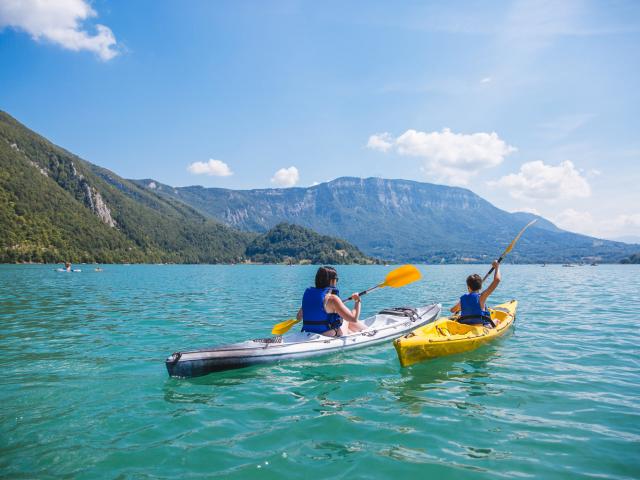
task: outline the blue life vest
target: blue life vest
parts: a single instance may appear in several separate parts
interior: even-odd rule
[[[323,333],[331,329],[339,328],[342,324],[342,320],[340,316],[334,313],[330,314],[325,311],[324,307],[324,303],[326,295],[332,293],[339,296],[339,291],[333,287],[321,288],[309,287],[304,293],[302,302],[303,320],[302,331],[313,333]]]
[[[480,294],[473,292],[464,295],[460,297],[461,312],[458,322],[470,325],[481,325],[486,324],[490,326],[494,326],[490,316],[490,312],[482,309],[480,303]]]

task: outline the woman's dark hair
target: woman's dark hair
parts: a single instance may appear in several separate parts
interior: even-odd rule
[[[337,272],[334,267],[328,266],[324,266],[319,268],[316,274],[315,279],[315,288],[325,288],[329,287],[332,280],[338,278]]]
[[[466,281],[467,285],[472,291],[476,291],[482,288],[482,279],[478,274],[474,274],[469,276],[468,276]]]

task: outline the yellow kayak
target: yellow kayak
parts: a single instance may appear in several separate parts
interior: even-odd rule
[[[511,301],[489,309],[492,321],[496,324],[496,328],[490,328],[480,325],[468,325],[456,322],[455,317],[443,318],[417,329],[410,333],[395,340],[394,343],[401,366],[406,367],[425,360],[472,350],[506,333],[514,322],[518,303],[515,299]]]

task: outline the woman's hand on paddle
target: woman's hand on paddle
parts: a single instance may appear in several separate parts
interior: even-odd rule
[[[350,298],[356,303],[360,303],[361,301],[360,295],[357,293],[353,293]]]

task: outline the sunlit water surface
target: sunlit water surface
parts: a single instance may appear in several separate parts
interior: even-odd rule
[[[0,266],[0,406],[0,476],[7,478],[212,478],[386,478],[420,474],[420,478],[492,478],[499,477],[572,478],[640,478],[640,354],[638,334],[640,319],[640,266],[503,266],[504,280],[492,298],[494,304],[515,298],[520,302],[514,332],[479,350],[401,369],[391,343],[339,355],[226,372],[192,380],[169,379],[163,362],[174,351],[268,336],[272,325],[295,315],[303,289],[312,282],[316,267],[254,266],[105,266],[101,273],[84,264],[81,273],[58,273],[50,266]],[[364,298],[364,316],[386,307],[440,302],[449,307],[463,291],[466,274],[487,271],[485,266],[421,266],[423,281],[400,289],[382,289]],[[376,266],[339,267],[341,293],[346,294],[380,283],[392,267]]]

